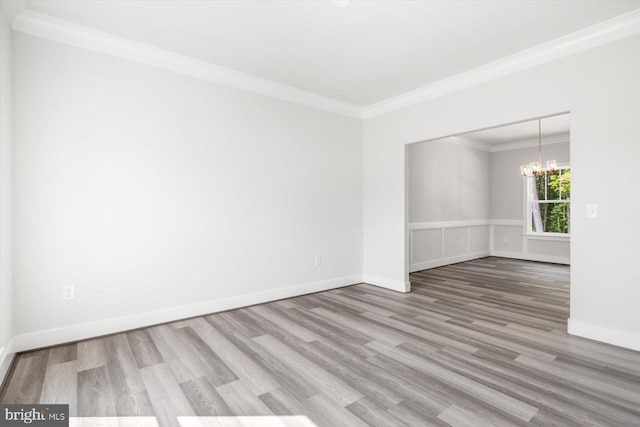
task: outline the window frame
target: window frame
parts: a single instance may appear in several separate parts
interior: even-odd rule
[[[540,232],[533,231],[533,223],[532,216],[533,212],[532,207],[529,179],[535,179],[535,176],[527,176],[523,181],[524,203],[524,215],[525,217],[523,222],[524,228],[524,235],[529,238],[544,240],[565,240],[560,238],[570,238],[571,228],[569,228],[569,233],[548,232],[544,231]],[[571,208],[571,198],[567,199],[564,199],[548,201],[549,200],[539,201],[539,203],[567,203]],[[559,163],[556,170],[560,171],[564,169],[571,169],[571,165],[568,163]]]

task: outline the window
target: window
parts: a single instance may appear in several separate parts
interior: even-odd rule
[[[568,234],[570,229],[570,188],[571,172],[570,167],[566,166],[552,172],[545,171],[539,176],[526,177],[527,183],[528,204],[527,221],[527,228],[530,233],[555,233]]]

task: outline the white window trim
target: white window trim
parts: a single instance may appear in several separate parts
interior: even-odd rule
[[[524,204],[523,209],[524,213],[523,230],[523,235],[526,239],[535,240],[565,241],[570,239],[570,233],[542,232],[536,232],[532,231],[532,221],[530,207],[528,181],[529,177],[526,177],[523,181],[523,194]],[[569,163],[559,163],[557,169],[558,170],[566,169],[571,167]],[[571,199],[566,201],[571,205]]]
[[[537,233],[533,232],[530,234],[523,234],[527,239],[532,240],[560,241],[565,241],[570,239],[570,235],[567,233]]]

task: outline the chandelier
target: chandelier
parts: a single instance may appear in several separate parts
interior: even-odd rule
[[[556,160],[548,160],[546,165],[546,169],[542,169],[542,154],[541,131],[541,119],[538,120],[538,162],[531,162],[530,164],[521,166],[520,169],[522,176],[527,177],[535,176],[536,177],[543,175],[545,171],[550,173],[554,172],[557,168]]]

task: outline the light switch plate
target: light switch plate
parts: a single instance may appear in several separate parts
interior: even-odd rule
[[[597,218],[598,216],[598,205],[596,204],[587,204],[586,208],[586,212],[587,218]]]

